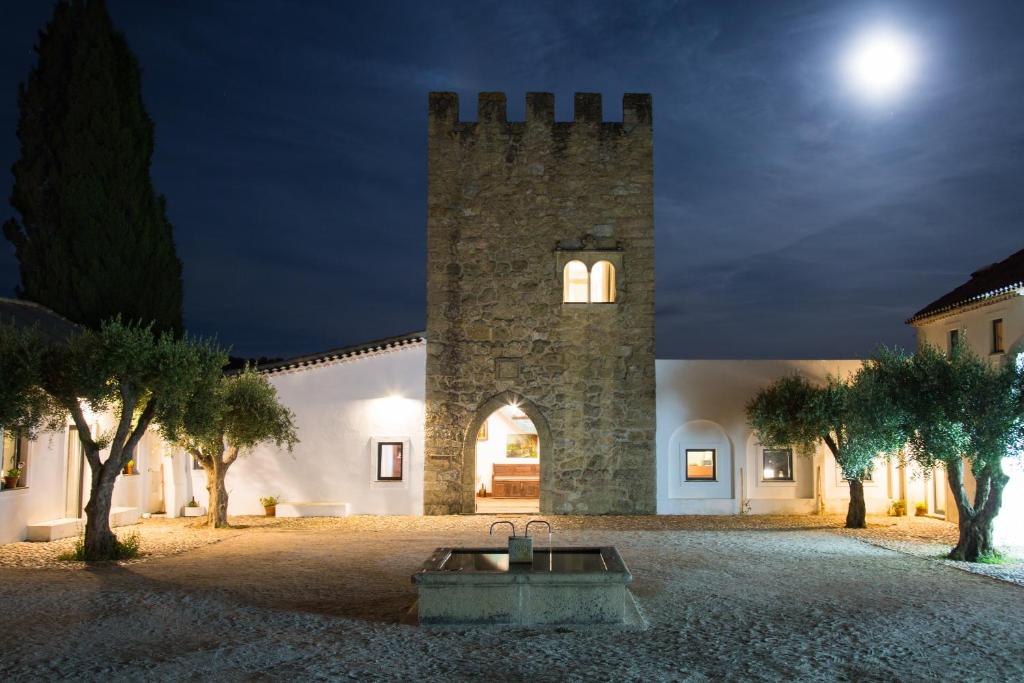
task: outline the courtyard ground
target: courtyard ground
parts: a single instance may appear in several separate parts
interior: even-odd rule
[[[88,568],[54,559],[73,542],[0,546],[0,679],[267,680],[271,679],[564,681],[569,680],[1024,680],[1024,587],[973,573],[937,558],[956,534],[952,526],[936,520],[874,518],[868,531],[847,531],[835,517],[554,517],[555,545],[616,544],[635,577],[632,589],[649,624],[648,630],[570,629],[422,628],[401,623],[416,595],[409,577],[436,546],[485,544],[489,516],[422,518],[366,517],[297,520],[233,519],[241,528],[211,531],[187,528],[182,520],[148,520],[136,528],[150,554],[138,561]],[[1010,581],[1018,578],[1020,565],[995,565]]]

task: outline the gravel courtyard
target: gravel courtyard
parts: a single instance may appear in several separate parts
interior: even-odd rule
[[[556,544],[616,544],[636,578],[632,588],[651,627],[644,631],[597,629],[428,629],[401,623],[415,596],[409,576],[437,545],[484,543],[491,516],[429,518],[360,517],[337,520],[232,520],[246,527],[213,532],[188,529],[179,521],[150,520],[140,525],[145,544],[155,555],[132,563],[91,568],[51,561],[61,544],[13,544],[0,549],[0,679],[259,680],[281,679],[562,681],[567,680],[1024,680],[1024,587],[965,572],[934,559],[897,552],[874,544],[943,544],[953,529],[942,522],[908,528],[877,519],[866,533],[840,531],[835,518],[782,517],[776,518],[554,518]]]

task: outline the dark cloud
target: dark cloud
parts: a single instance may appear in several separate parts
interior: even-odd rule
[[[661,357],[847,357],[865,355],[878,343],[910,343],[903,319],[975,270],[1024,246],[1020,184],[1024,163],[1024,46],[1018,39],[1024,6],[1014,2],[860,2],[442,3],[130,2],[109,0],[116,23],[125,31],[145,70],[145,98],[158,129],[153,178],[167,198],[185,268],[187,323],[194,332],[214,334],[243,354],[289,355],[419,329],[424,325],[426,91],[437,88],[461,92],[463,116],[474,119],[476,90],[508,91],[512,117],[521,117],[526,90],[553,90],[558,118],[570,119],[572,91],[604,92],[607,118],[616,118],[623,91],[651,91],[655,97],[658,350]],[[904,98],[884,109],[866,107],[843,86],[837,67],[843,44],[860,29],[881,20],[893,22],[918,38],[924,52],[923,72]],[[35,33],[49,16],[48,3],[23,3],[5,13],[0,54],[0,163],[8,165],[17,157],[15,89],[30,69]],[[12,292],[18,275],[11,248],[0,249],[0,292]]]

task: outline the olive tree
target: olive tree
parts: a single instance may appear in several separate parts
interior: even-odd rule
[[[830,376],[823,385],[816,385],[799,375],[785,376],[759,392],[747,405],[747,419],[762,444],[769,447],[789,446],[805,455],[812,455],[819,441],[824,442],[849,483],[850,495],[846,523],[848,528],[864,528],[866,524],[866,510],[863,486],[863,480],[877,456],[896,451],[903,444],[902,421],[891,419],[886,412],[891,403],[882,391],[875,369],[865,365],[849,380]]]
[[[1005,457],[1019,457],[1024,449],[1024,372],[1019,353],[1012,353],[1004,364],[990,364],[962,344],[955,346],[948,355],[930,345],[922,346],[911,357],[893,350],[879,354],[876,363],[893,399],[906,419],[911,457],[927,469],[944,466],[959,516],[959,539],[949,554],[950,559],[975,561],[995,551],[992,540],[993,523],[1001,507],[1003,492],[1008,480],[1002,466]],[[975,481],[974,495],[970,497],[965,481],[965,466],[969,467]]]
[[[50,427],[64,425],[69,415],[75,425],[90,472],[90,493],[87,505],[83,557],[87,560],[117,559],[121,549],[110,527],[109,516],[115,482],[134,452],[142,436],[154,421],[176,423],[197,390],[209,382],[209,377],[218,376],[228,357],[208,342],[176,337],[169,331],[156,336],[148,325],[124,324],[117,319],[103,323],[98,330],[83,329],[60,341],[47,339],[36,330],[0,324],[0,368],[18,380],[12,385],[4,381],[4,390],[0,392],[0,413],[12,418],[14,423],[33,429],[45,424]],[[89,413],[112,414],[113,426],[107,432],[93,436]]]
[[[161,423],[164,436],[190,454],[206,470],[209,499],[208,525],[212,527],[227,527],[228,492],[225,483],[227,470],[238,458],[262,443],[273,443],[290,451],[298,440],[292,412],[278,401],[276,390],[264,376],[247,367],[241,373],[213,378],[195,392],[177,421]]]

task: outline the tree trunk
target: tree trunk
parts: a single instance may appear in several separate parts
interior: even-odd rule
[[[864,495],[863,482],[858,479],[848,479],[850,494],[850,499],[846,521],[846,528],[866,528],[866,508]]]
[[[109,519],[116,474],[111,475],[111,465],[109,462],[93,473],[89,500],[85,507],[86,518],[83,559],[87,561],[117,559],[117,538],[111,529]]]
[[[948,557],[955,560],[977,562],[981,557],[993,554],[995,550],[993,543],[993,531],[994,521],[1001,507],[1002,493],[1009,478],[1000,471],[990,476],[979,477],[978,490],[975,507],[968,509],[959,509],[960,514],[958,543],[950,552]],[[958,477],[958,482],[962,487],[962,477]]]
[[[211,464],[206,467],[207,481],[207,486],[209,498],[208,523],[209,527],[221,528],[228,527],[227,515],[228,495],[225,483],[227,469],[227,465],[221,461],[220,455],[210,457]]]

